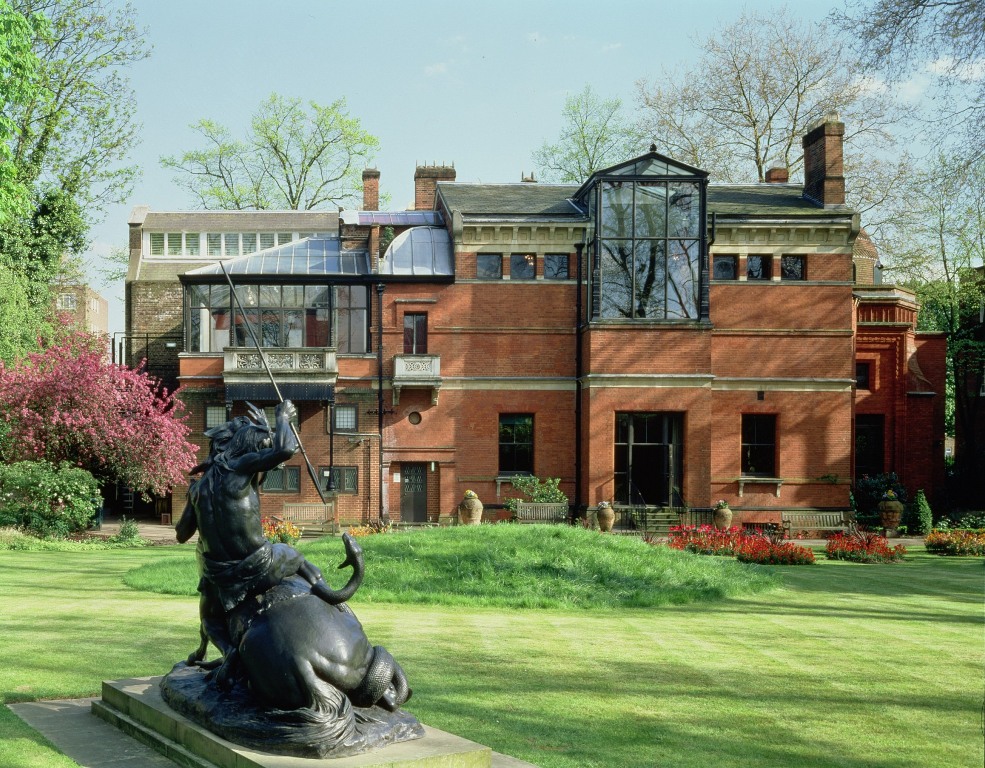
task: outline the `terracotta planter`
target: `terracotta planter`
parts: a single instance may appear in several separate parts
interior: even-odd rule
[[[465,497],[458,507],[459,517],[459,523],[463,525],[480,525],[482,518],[483,506],[480,500],[476,497]]]
[[[726,506],[727,507],[720,507],[715,509],[713,520],[714,528],[721,530],[726,530],[731,527],[733,514],[730,508]]]
[[[613,509],[610,505],[603,507],[599,507],[597,511],[597,518],[600,531],[605,532],[611,532],[614,524],[615,514]]]
[[[882,500],[878,505],[880,516],[882,526],[888,529],[894,529],[898,527],[903,510],[903,504],[896,500]]]

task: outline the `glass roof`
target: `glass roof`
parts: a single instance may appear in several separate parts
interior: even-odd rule
[[[269,276],[362,275],[370,274],[368,251],[342,250],[340,239],[314,237],[293,241],[284,245],[224,261],[225,271],[231,275]],[[223,271],[218,263],[186,272],[187,276],[221,276]]]
[[[380,270],[382,274],[393,275],[438,276],[454,276],[451,241],[447,231],[440,227],[422,227],[411,228],[397,236],[386,250]]]
[[[696,170],[661,158],[653,158],[646,157],[609,170],[606,175],[643,176],[685,176],[692,177]]]
[[[340,215],[344,224],[353,225],[410,226],[434,226],[443,224],[443,219],[440,212],[431,210],[409,210],[407,211],[343,211]]]

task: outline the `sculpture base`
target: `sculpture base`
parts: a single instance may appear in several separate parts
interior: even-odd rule
[[[508,758],[502,764],[494,760],[490,748],[417,723],[424,737],[391,745],[370,752],[346,757],[318,759],[270,754],[232,743],[198,725],[171,709],[160,695],[160,677],[115,681],[103,681],[102,700],[93,701],[92,712],[139,741],[153,747],[179,765],[196,768],[366,768],[374,766],[393,768],[488,768],[494,765],[528,765]]]
[[[342,757],[357,754],[401,742],[424,737],[423,728],[414,716],[402,710],[390,712],[379,707],[360,708],[354,706],[345,712],[321,711],[315,709],[277,710],[258,705],[245,684],[238,684],[226,693],[207,681],[207,673],[199,667],[180,662],[161,681],[161,697],[171,708],[204,728],[236,744],[269,753],[311,758]]]

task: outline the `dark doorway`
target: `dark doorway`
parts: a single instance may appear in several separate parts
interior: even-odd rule
[[[682,506],[683,413],[617,413],[615,443],[615,502],[623,504],[669,506]]]
[[[401,521],[422,523],[427,522],[427,482],[426,465],[422,463],[401,463]]]
[[[884,473],[884,416],[880,414],[876,415],[857,414],[855,421],[855,475],[857,479],[867,475],[872,476]]]

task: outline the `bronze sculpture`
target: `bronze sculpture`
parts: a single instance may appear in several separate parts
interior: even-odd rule
[[[200,645],[162,681],[162,694],[171,707],[231,741],[266,751],[303,756],[342,756],[424,735],[416,718],[399,709],[412,695],[401,667],[383,647],[372,646],[346,601],[356,592],[363,578],[363,553],[351,535],[342,536],[347,556],[340,566],[354,569],[346,586],[337,591],[327,585],[320,570],[289,544],[271,544],[263,536],[258,489],[264,473],[280,465],[299,449],[290,421],[297,411],[289,400],[278,405],[272,431],[261,411],[250,405],[250,417],[240,416],[206,433],[211,441],[209,458],[193,470],[203,473],[190,484],[188,503],[176,527],[178,541],[185,542],[198,530],[197,555],[200,573]],[[219,650],[220,658],[210,662],[204,660],[209,642]]]

